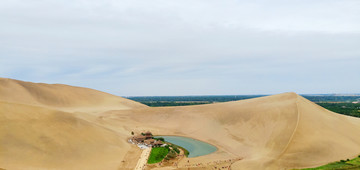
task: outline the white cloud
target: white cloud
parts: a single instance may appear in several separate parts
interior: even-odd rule
[[[344,91],[359,92],[359,87],[346,88],[329,75],[354,74],[356,70],[356,64],[360,64],[360,10],[360,2],[356,0],[321,0],[317,1],[303,0],[288,1],[280,0],[271,1],[201,0],[156,0],[152,1],[140,0],[111,0],[97,1],[93,0],[55,1],[2,0],[0,4],[0,76],[35,81],[65,83],[96,88],[123,95],[142,95],[205,94],[275,93],[284,91],[315,92],[325,89],[329,92],[342,92],[342,86]],[[322,87],[313,89],[303,83],[308,79]],[[337,79],[354,83],[353,79],[347,76],[343,76]],[[288,78],[292,75],[299,78]],[[354,82],[359,84],[360,79]],[[209,84],[205,89],[204,84]]]

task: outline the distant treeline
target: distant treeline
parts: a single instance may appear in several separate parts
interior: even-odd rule
[[[304,97],[311,101],[316,102],[349,102],[360,101],[360,96],[341,96],[329,95],[319,96],[303,95],[303,97]]]
[[[150,96],[132,97],[128,97],[128,99],[129,99],[140,102],[155,102],[162,101],[166,102],[183,101],[196,101],[211,102],[209,103],[216,102],[223,102],[239,100],[248,99],[252,98],[266,96],[264,95],[226,95],[224,96]]]
[[[264,95],[226,95],[222,96],[150,96],[132,97],[128,97],[128,100],[129,99],[140,102],[181,102],[190,101],[199,102],[199,101],[208,103],[219,102],[223,102],[241,100],[259,97],[266,96]],[[360,100],[360,96],[345,96],[325,95],[321,95],[317,96],[313,95],[303,95],[303,96],[311,101],[316,102],[351,102]]]
[[[194,105],[207,104],[219,102],[225,102],[232,101],[241,100],[259,97],[266,96],[264,95],[229,95],[227,96],[155,96],[133,97],[127,97],[129,99],[140,102],[151,107],[179,106]],[[326,95],[322,96],[308,95],[304,95],[302,96],[314,102],[325,108],[334,112],[342,114],[356,117],[360,117],[360,103],[350,103],[356,101],[360,101],[360,96],[342,96]]]
[[[140,102],[151,107],[158,107],[175,106],[179,106],[194,105],[209,104],[214,102],[202,101],[197,102],[195,101],[187,101],[183,102],[171,101],[144,101]]]

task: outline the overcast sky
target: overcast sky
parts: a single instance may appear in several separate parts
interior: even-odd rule
[[[155,95],[215,95],[242,94],[272,94],[292,91],[298,93],[360,93],[360,0],[189,0],[73,0],[69,1],[49,0],[0,0],[0,77],[17,79],[26,81],[67,84],[93,88],[122,96]]]

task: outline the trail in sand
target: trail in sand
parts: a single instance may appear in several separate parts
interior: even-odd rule
[[[151,150],[150,146],[149,148],[144,149],[141,155],[135,168],[135,170],[141,170],[145,169],[147,162],[149,156],[151,151]]]

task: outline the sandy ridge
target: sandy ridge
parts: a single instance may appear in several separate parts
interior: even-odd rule
[[[40,84],[0,78],[0,110],[0,167],[7,169],[22,169],[30,167],[36,169],[132,169],[136,167],[136,163],[131,159],[137,159],[141,153],[126,140],[131,136],[131,132],[139,133],[149,130],[155,134],[184,136],[194,138],[214,145],[219,149],[215,153],[200,157],[188,159],[191,163],[201,165],[206,169],[211,167],[207,162],[216,162],[228,160],[239,160],[231,163],[232,169],[285,169],[311,167],[346,158],[359,154],[360,146],[360,119],[340,115],[327,110],[294,93],[286,93],[246,100],[195,106],[152,108],[115,96],[85,88],[58,85]],[[179,162],[179,168],[186,168],[187,162]],[[132,158],[124,158],[127,154]]]
[[[284,148],[284,149],[279,155],[277,158],[278,160],[281,156],[285,155],[284,154],[287,150],[292,142],[295,135],[297,131],[299,125],[301,114],[300,110],[299,112],[298,103],[298,95],[296,101],[297,118],[296,124],[292,134],[291,135],[291,136],[288,142]]]

